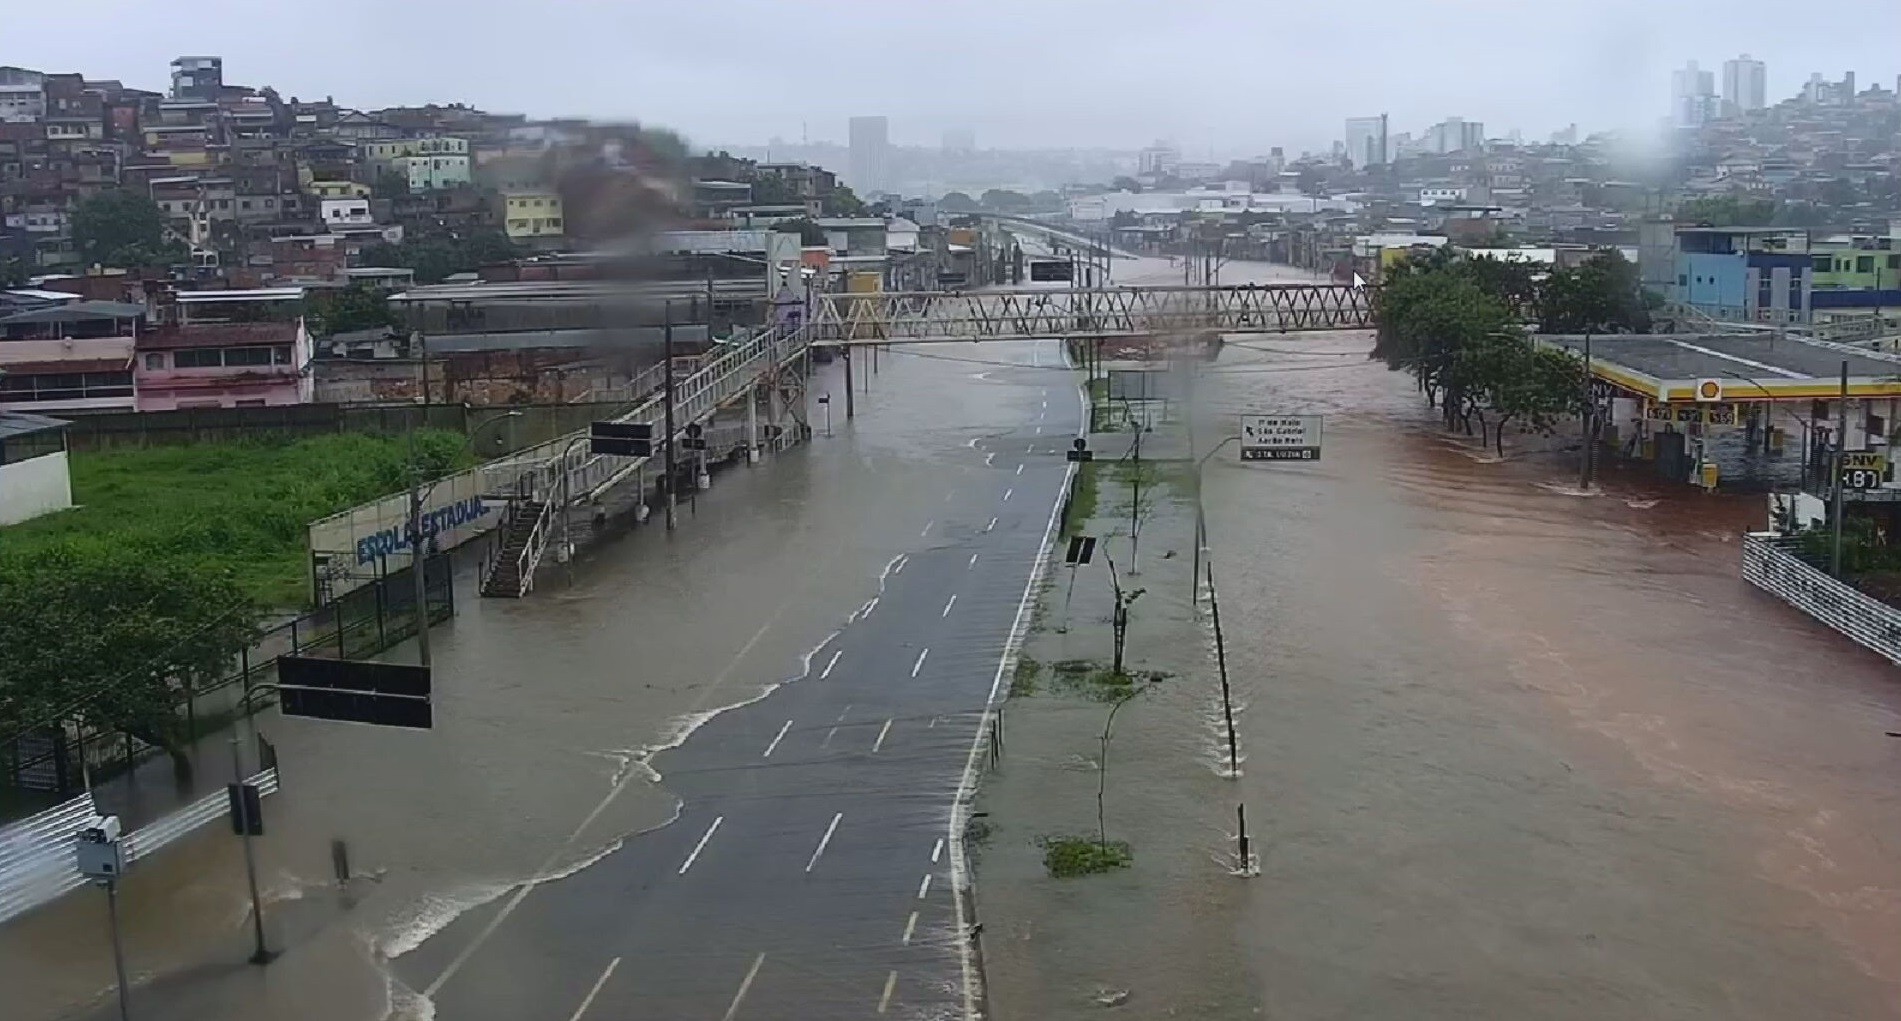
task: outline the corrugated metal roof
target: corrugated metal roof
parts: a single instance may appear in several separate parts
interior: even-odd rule
[[[302,299],[306,290],[301,287],[280,287],[278,288],[244,289],[178,292],[175,297],[179,304],[279,301]]]
[[[65,428],[70,424],[66,421],[33,414],[17,412],[0,412],[0,439],[9,437]]]

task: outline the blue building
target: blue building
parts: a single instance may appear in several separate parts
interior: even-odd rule
[[[1769,323],[1802,324],[1810,322],[1813,265],[1805,232],[1774,228],[1736,228],[1678,227],[1675,233],[1674,255],[1675,277],[1669,298],[1717,320]]]

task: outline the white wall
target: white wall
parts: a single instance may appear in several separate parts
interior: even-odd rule
[[[66,451],[59,451],[54,453],[0,466],[0,526],[13,524],[72,506],[70,480]]]

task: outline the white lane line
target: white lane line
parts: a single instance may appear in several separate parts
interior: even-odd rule
[[[1034,453],[1035,449],[1033,444],[1026,447],[1026,454],[1030,453]]]
[[[832,838],[842,817],[842,811],[835,814],[805,868],[805,872],[810,873],[813,869]]]
[[[984,531],[988,532],[993,530],[998,522],[998,518],[993,516],[985,527]]]
[[[932,874],[926,873],[923,877],[918,890],[917,899],[925,899],[928,893],[932,880]]]
[[[927,729],[933,729],[939,720],[939,717],[933,716],[931,720],[927,725]]]
[[[934,845],[930,861],[935,864],[939,861],[944,845],[944,839],[940,836]]]
[[[904,568],[908,563],[908,554],[901,554],[898,559],[896,564],[892,571],[893,575],[901,574]]]
[[[986,454],[985,465],[988,466],[993,462],[995,456],[995,452],[991,452]]]
[[[874,596],[863,605],[855,616],[854,620],[861,621],[867,618],[875,609],[882,597]]]
[[[610,961],[584,998],[570,1017],[569,1021],[579,1021],[589,1008],[621,961],[619,956]]]
[[[917,658],[911,671],[911,676],[914,678],[918,675],[929,651],[928,646],[922,650]]]
[[[828,747],[843,721],[848,714],[851,706],[848,704],[839,716],[821,743],[821,748]]]
[[[828,661],[820,675],[821,680],[828,678],[842,655],[842,650],[837,650]]]
[[[778,745],[786,735],[793,721],[788,719],[763,752],[762,758],[769,758]]]
[[[1047,409],[1048,404],[1047,400],[1043,400],[1040,405],[1040,408]]]
[[[678,874],[683,875],[689,870],[719,827],[723,821],[723,815],[715,818],[678,870]]]
[[[754,960],[727,1010],[723,1016],[722,1021],[731,1021],[735,1017],[744,998],[761,967],[766,956],[765,952],[760,952]]]
[[[1007,488],[1002,498],[1004,501],[1008,501],[1014,493],[1013,487],[1011,488]]]
[[[893,970],[888,973],[878,1005],[877,1013],[882,1015],[887,1011],[894,989],[897,976],[897,972]]]
[[[980,555],[973,553],[969,559],[967,566],[967,570],[972,569],[976,563]]]
[[[1024,467],[1024,463],[1019,463],[1015,470],[1015,474],[1020,476],[1022,474]]]
[[[909,946],[915,930],[918,920],[920,914],[916,911],[912,911],[909,916],[901,940],[902,945]]]
[[[956,493],[955,489],[948,491],[945,498],[945,502],[950,502],[954,497]]]
[[[958,598],[956,594],[952,594],[949,598],[940,615],[941,618],[947,617]]]
[[[877,737],[871,750],[875,754],[880,750],[892,726],[893,722],[893,718],[888,718],[883,725]]]
[[[1033,434],[1036,435],[1041,435],[1044,428],[1040,425],[1034,427]]]
[[[920,537],[924,537],[927,536],[931,528],[935,523],[935,519],[930,519],[920,533]]]

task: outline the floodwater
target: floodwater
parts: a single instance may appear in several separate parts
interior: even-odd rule
[[[847,422],[841,363],[821,367],[810,392],[830,394],[830,428],[823,405],[809,405],[814,441],[759,465],[725,470],[668,537],[658,521],[581,556],[570,587],[564,565],[544,563],[535,593],[523,600],[480,600],[465,578],[456,620],[434,631],[436,729],[415,733],[263,716],[260,726],[278,748],[285,792],[266,800],[267,835],[257,842],[272,943],[289,951],[267,968],[252,967],[240,846],[224,828],[211,826],[128,875],[122,901],[135,1014],[142,1018],[376,1019],[432,1017],[434,1008],[392,964],[461,917],[533,884],[572,874],[675,816],[679,804],[651,762],[721,710],[752,701],[806,672],[808,655],[879,591],[880,575],[941,508],[977,438],[994,429],[1038,364],[1065,379],[1053,342],[1009,354],[1031,365],[1001,372],[991,348],[959,345],[879,354],[875,371],[860,361],[856,422]],[[0,980],[7,1021],[109,1015],[112,977],[102,894],[84,890],[0,931]],[[331,840],[345,840],[355,880],[339,891],[331,860]]]
[[[1201,436],[1225,436],[1243,411],[1326,414],[1324,461],[1314,465],[1211,463],[1205,490],[1231,666],[1249,704],[1240,733],[1247,764],[1241,786],[1263,861],[1239,933],[1269,1017],[1791,1018],[1896,1016],[1901,1007],[1901,807],[1892,782],[1901,761],[1895,668],[1741,582],[1736,535],[1762,521],[1760,498],[1711,497],[1636,471],[1614,475],[1591,497],[1578,496],[1575,459],[1509,436],[1505,462],[1440,432],[1407,378],[1365,360],[1368,336],[1347,333],[1249,340],[1230,346],[1202,378]]]
[[[1408,381],[1366,360],[1366,335],[1260,337],[1231,344],[1198,385],[1203,443],[1249,411],[1326,413],[1326,458],[1317,464],[1209,464],[1205,491],[1246,762],[1233,792],[1248,804],[1263,874],[1227,881],[1242,905],[1229,933],[1268,1017],[1809,1018],[1901,1014],[1901,804],[1890,783],[1901,760],[1894,668],[1741,583],[1734,535],[1762,517],[1757,501],[1706,496],[1632,472],[1583,497],[1563,456],[1523,453],[1501,462],[1440,433]],[[672,816],[677,804],[645,763],[705,718],[803,672],[802,657],[877,590],[879,570],[910,544],[944,488],[942,455],[982,432],[997,414],[981,353],[887,354],[853,425],[845,423],[836,364],[814,389],[832,391],[833,437],[815,405],[816,442],[769,465],[726,473],[670,540],[654,526],[582,558],[571,589],[555,564],[526,601],[463,599],[461,617],[437,632],[438,729],[420,734],[265,717],[282,757],[286,793],[269,800],[260,860],[274,940],[290,952],[266,970],[248,966],[241,860],[234,837],[213,827],[129,876],[124,903],[137,1017],[365,1019],[432,1014],[387,964],[467,912],[529,882],[570,873]],[[111,1001],[102,898],[87,890],[0,932],[0,977],[8,1020],[94,1015]],[[1192,970],[1207,949],[1187,940],[1151,944],[1156,960]],[[340,893],[331,875],[330,840],[347,840],[357,880]],[[1117,270],[1118,282],[1173,282],[1180,270],[1150,262]],[[1121,730],[1124,777],[1141,782],[1139,730]],[[1259,267],[1229,266],[1223,280],[1267,279]]]

